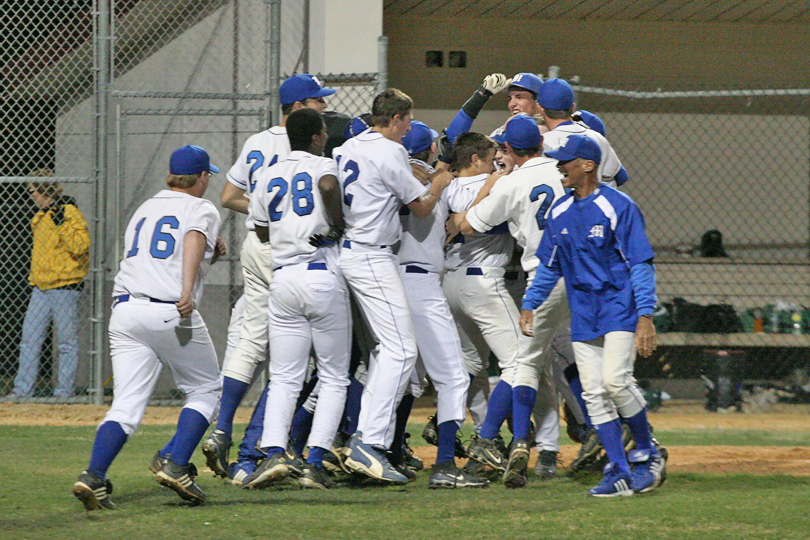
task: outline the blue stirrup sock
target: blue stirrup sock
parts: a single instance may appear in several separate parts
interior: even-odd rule
[[[347,390],[347,395],[345,409],[345,423],[342,431],[348,435],[353,435],[357,428],[364,385],[357,380],[354,376],[350,376],[350,384]]]
[[[513,388],[513,435],[515,440],[522,439],[528,439],[532,411],[535,403],[537,391],[533,388],[528,386],[517,386]]]
[[[238,455],[238,461],[252,461],[257,462],[265,457],[257,448],[263,432],[263,423],[269,389],[269,383],[267,384],[254,409],[240,445]]]
[[[101,479],[105,479],[108,470],[113,461],[127,441],[127,436],[122,427],[118,422],[108,421],[102,424],[98,429],[95,438],[90,461],[87,471]]]
[[[390,449],[392,453],[398,457],[402,457],[403,451],[403,446],[405,442],[405,433],[408,421],[415,399],[413,395],[409,394],[405,394],[396,410],[396,417],[393,443]]]
[[[506,419],[512,411],[512,386],[500,380],[491,393],[486,416],[479,432],[480,437],[491,440],[500,432],[500,429]]]
[[[310,464],[314,464],[317,466],[322,466],[322,462],[326,451],[324,448],[318,447],[310,447],[306,462]]]
[[[220,406],[220,410],[216,428],[224,432],[230,437],[233,430],[233,420],[237,409],[248,390],[250,386],[249,384],[229,377],[224,377]]]
[[[456,421],[452,420],[441,423],[438,426],[437,454],[435,464],[439,464],[454,461],[455,453],[455,442],[456,436],[459,426]]]
[[[636,444],[636,448],[640,450],[653,450],[652,435],[650,430],[645,407],[639,413],[629,418],[625,418],[625,421],[631,429]]]
[[[290,437],[290,441],[293,447],[296,456],[302,456],[312,425],[314,417],[314,413],[310,413],[302,405],[295,413],[292,420]]]
[[[611,462],[616,463],[623,472],[630,474],[630,469],[622,442],[621,432],[622,433],[621,423],[618,418],[609,422],[601,424],[597,424],[594,426],[608,458]]]
[[[166,445],[159,452],[160,457],[165,459],[165,458],[169,457],[172,452],[173,447],[177,436],[176,432]]]
[[[183,466],[188,465],[191,456],[207,430],[210,424],[207,418],[198,411],[190,408],[183,408],[180,414],[177,426],[177,431],[175,440],[171,454],[171,459],[176,465]]]

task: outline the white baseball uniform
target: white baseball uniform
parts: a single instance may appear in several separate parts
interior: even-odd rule
[[[175,304],[181,297],[183,250],[186,234],[196,230],[206,236],[205,252],[193,290],[193,301],[196,306],[201,299],[204,275],[214,253],[217,235],[221,222],[218,212],[210,201],[177,191],[163,190],[142,204],[135,212],[126,229],[125,238],[125,254],[115,279],[113,291],[114,301],[109,330],[114,386],[113,402],[102,423],[109,421],[118,422],[128,436],[137,430],[164,363],[168,364],[178,388],[187,395],[184,407],[196,410],[210,421],[216,413],[221,391],[221,383],[216,353],[204,322],[196,308],[186,319],[181,319]]]
[[[602,159],[597,171],[599,178],[603,181],[609,181],[618,173],[622,166],[621,162],[607,139],[599,133],[587,127],[580,123],[569,121],[560,124],[552,130],[543,134],[543,152],[546,153],[557,149],[564,145],[569,135],[576,134],[584,135],[596,141],[601,149],[602,154]]]
[[[273,251],[274,274],[269,293],[269,333],[271,373],[261,446],[286,448],[296,403],[306,377],[311,348],[315,350],[320,384],[316,409],[307,446],[330,449],[341,419],[348,385],[351,342],[351,318],[347,288],[338,268],[336,246],[317,248],[309,244],[309,238],[329,226],[318,183],[326,175],[337,176],[336,163],[331,159],[315,156],[307,152],[293,151],[287,159],[261,172],[250,201],[250,213],[256,225],[268,228],[270,245]]]
[[[539,263],[536,252],[543,234],[548,213],[554,201],[565,194],[555,160],[543,157],[534,157],[497,182],[487,197],[467,212],[467,221],[477,231],[486,231],[504,221],[508,222],[510,231],[524,251],[521,260],[522,269],[528,273],[527,287],[530,286]],[[570,319],[563,280],[560,280],[548,300],[535,313],[535,322],[534,338],[520,335],[513,378],[510,385],[539,387],[535,412],[540,450],[559,450],[559,423],[556,397],[551,370],[550,344],[557,330]]]
[[[227,364],[223,366],[223,375],[247,383],[251,383],[256,366],[265,359],[268,345],[267,315],[267,302],[269,286],[272,276],[272,252],[269,244],[262,244],[256,236],[252,218],[249,214],[245,223],[248,231],[240,253],[243,273],[244,293],[246,300],[243,322],[239,342]],[[254,191],[258,175],[269,167],[287,158],[290,152],[290,146],[285,127],[275,126],[247,138],[239,157],[227,174],[227,180],[235,186],[245,191],[248,196]]]
[[[340,265],[345,277],[379,344],[369,363],[368,381],[364,389],[358,425],[364,443],[389,448],[393,441],[396,409],[404,393],[416,361],[417,347],[405,291],[399,273],[399,262],[391,247],[400,239],[401,227],[398,213],[401,206],[406,205],[426,194],[429,189],[413,176],[405,147],[370,129],[351,139],[335,150],[343,193],[343,205],[346,228],[340,254]]]
[[[401,240],[396,250],[400,264],[399,269],[403,285],[408,292],[408,302],[421,361],[437,392],[437,424],[449,421],[463,422],[466,417],[467,390],[470,380],[463,357],[459,335],[448,304],[442,291],[440,276],[444,263],[445,224],[450,212],[457,213],[465,210],[475,197],[475,193],[466,190],[455,179],[445,190],[430,215],[425,218],[417,218],[405,205],[400,212],[402,231]],[[432,168],[423,162],[411,160],[431,172]]]

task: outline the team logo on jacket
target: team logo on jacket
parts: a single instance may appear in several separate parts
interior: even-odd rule
[[[604,226],[602,225],[595,225],[590,229],[590,233],[588,237],[589,238],[604,238]]]

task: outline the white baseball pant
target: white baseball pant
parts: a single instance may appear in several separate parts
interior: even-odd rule
[[[270,246],[261,242],[254,231],[248,231],[241,250],[244,290],[246,301],[239,341],[237,346],[223,371],[223,375],[246,383],[251,383],[256,366],[266,358],[268,343],[268,290],[273,275],[272,266],[272,254]]]
[[[379,344],[369,357],[368,379],[363,393],[358,425],[364,443],[389,448],[393,441],[396,409],[404,394],[416,362],[417,346],[405,291],[400,278],[398,260],[388,247],[365,246],[352,242],[348,248],[345,242],[340,253],[340,267],[358,304]]]
[[[445,273],[443,280],[443,289],[453,316],[459,329],[463,352],[468,372],[474,374],[480,373],[485,366],[490,349],[498,359],[501,370],[501,379],[511,385],[514,377],[515,363],[518,350],[518,341],[521,334],[519,326],[520,317],[518,308],[506,289],[503,278],[504,272],[503,268],[461,268]]]
[[[270,285],[269,320],[269,339],[272,377],[269,386],[261,446],[286,448],[296,403],[307,375],[311,349],[315,351],[320,384],[312,426],[307,446],[330,449],[342,416],[349,379],[349,369],[351,342],[351,320],[348,293],[344,280],[335,270],[327,270],[324,263],[305,263],[278,268]]]
[[[438,273],[429,273],[415,265],[400,265],[400,275],[404,286],[408,293],[408,302],[419,352],[423,365],[437,392],[437,410],[436,419],[438,424],[450,421],[463,422],[466,417],[466,401],[470,378],[463,358],[459,335],[448,304],[443,293]]]
[[[573,347],[583,389],[583,396],[593,424],[601,424],[609,422],[620,416],[628,418],[638,414],[645,406],[645,399],[637,385],[633,373],[634,362],[636,357],[635,334],[631,332],[610,332],[599,338],[584,342],[574,342]]]
[[[109,421],[118,422],[128,436],[137,430],[164,363],[170,368],[177,388],[187,396],[183,407],[196,410],[211,422],[217,411],[222,387],[216,353],[203,319],[196,309],[185,319],[181,319],[174,304],[152,302],[148,299],[131,298],[127,301],[114,305],[109,326],[109,333],[114,385],[114,400],[102,423]]]

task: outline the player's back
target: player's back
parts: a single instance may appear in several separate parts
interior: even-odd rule
[[[274,126],[268,129],[252,135],[246,141],[239,157],[227,173],[227,180],[249,193],[254,192],[256,181],[255,175],[266,169],[287,158],[291,150],[286,128],[278,126]]]
[[[514,238],[509,234],[507,225],[503,223],[482,235],[458,235],[448,247],[445,256],[445,268],[452,270],[462,267],[504,267],[510,262],[514,249]],[[485,183],[488,176],[486,173],[470,177],[459,177],[450,185],[457,184],[458,188],[472,194],[473,198],[469,200],[470,205]]]
[[[257,188],[251,197],[250,212],[257,225],[268,227],[270,242],[273,252],[273,267],[310,262],[323,261],[327,251],[311,246],[308,241],[312,235],[323,232],[329,225],[318,185],[319,180],[326,175],[337,176],[337,167],[334,160],[299,151],[293,151],[286,160],[282,161],[260,173],[257,179]]]
[[[598,169],[598,173],[600,180],[606,181],[613,178],[618,173],[622,166],[620,161],[614,150],[606,138],[599,133],[581,124],[571,121],[562,123],[552,130],[545,133],[542,140],[544,154],[550,151],[556,150],[565,144],[568,137],[573,134],[584,135],[596,141],[599,145],[602,155],[602,159]]]
[[[392,245],[400,239],[401,226],[398,214],[400,206],[408,204],[424,194],[429,188],[420,183],[412,174],[405,148],[400,144],[386,138],[379,132],[368,130],[351,139],[335,150],[334,155],[338,163],[339,175],[343,196],[343,208],[346,225],[345,236],[348,240],[368,245]]]
[[[178,301],[181,295],[182,283],[182,260],[185,235],[190,231],[198,231],[206,235],[206,247],[204,256],[193,291],[193,301],[198,304],[202,294],[202,282],[214,251],[215,244],[221,221],[218,211],[210,201],[177,191],[162,190],[137,208],[126,229],[125,236],[125,252],[115,279],[113,296],[128,294],[137,297],[146,297],[164,301]]]

